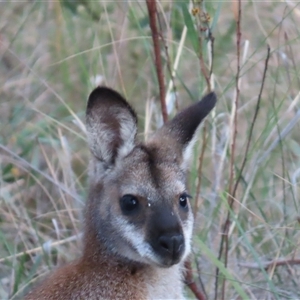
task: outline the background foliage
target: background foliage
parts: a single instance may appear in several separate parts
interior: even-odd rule
[[[175,90],[171,88],[167,96],[169,106],[175,111],[200,98],[207,88],[200,66],[199,51],[203,54],[203,60],[208,68],[213,57],[213,82],[219,101],[215,111],[208,119],[206,127],[207,144],[203,149],[203,131],[196,147],[191,169],[189,184],[194,203],[198,201],[196,216],[193,252],[193,268],[196,282],[209,299],[241,299],[299,299],[300,273],[299,233],[300,213],[298,179],[300,173],[299,94],[300,39],[299,30],[300,7],[297,2],[242,1],[240,94],[236,125],[231,122],[236,90],[237,60],[236,38],[237,2],[221,1],[194,3],[179,1],[161,1],[157,3],[159,15],[159,27],[164,41],[161,48],[166,86],[172,81],[171,71],[178,57],[178,68],[174,75]],[[87,174],[89,153],[86,144],[84,118],[86,99],[92,88],[99,84],[105,84],[119,90],[136,109],[139,116],[140,140],[161,124],[158,87],[153,55],[153,47],[145,1],[29,1],[0,3],[0,259],[0,299],[19,299],[24,292],[51,269],[78,256],[80,252],[81,213],[87,193]],[[235,179],[241,170],[251,125],[254,127],[246,162],[235,198],[233,208],[229,208],[227,200],[230,168],[235,169]],[[231,221],[228,238],[228,266],[224,268],[224,257],[218,258],[224,223],[229,212]],[[200,33],[196,20],[204,12],[210,16],[208,22],[214,38],[212,57],[207,38],[207,28]],[[268,44],[272,50],[257,119],[252,123],[261,86]],[[233,163],[231,149],[232,133],[236,129],[237,133]],[[221,292],[224,277],[226,281],[225,291]],[[201,176],[197,174],[202,160]],[[197,201],[197,185],[201,188]],[[201,8],[199,12],[192,11],[196,6]],[[198,159],[204,148],[203,159]]]

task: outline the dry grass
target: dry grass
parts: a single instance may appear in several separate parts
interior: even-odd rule
[[[84,127],[84,112],[87,95],[95,85],[101,82],[113,87],[123,93],[135,107],[140,117],[140,133],[160,125],[157,77],[152,58],[153,51],[151,33],[148,24],[146,4],[142,2],[96,2],[88,1],[36,2],[1,2],[0,37],[0,241],[0,299],[19,299],[26,289],[54,267],[72,259],[80,254],[81,212],[87,192],[87,169],[89,153],[86,145]],[[242,1],[240,101],[237,110],[237,134],[233,167],[236,179],[241,167],[262,79],[268,43],[271,48],[271,56],[257,121],[255,123],[246,164],[234,202],[233,210],[229,209],[227,203],[231,155],[230,143],[233,127],[230,116],[235,96],[235,79],[237,67],[235,25],[237,12],[236,3],[206,1],[203,5],[210,15],[214,42],[213,71],[215,88],[219,101],[214,115],[207,122],[208,143],[204,154],[194,242],[194,270],[197,283],[202,282],[208,299],[221,299],[222,278],[226,277],[225,299],[299,299],[300,271],[299,258],[299,232],[300,214],[298,185],[300,153],[299,119],[300,79],[299,28],[300,6],[295,2],[264,2]],[[167,88],[171,79],[168,66],[172,68],[178,56],[178,67],[174,75],[179,108],[201,97],[206,85],[194,47],[199,41],[189,26],[183,12],[188,6],[182,2],[160,1],[158,5],[161,27],[169,53],[168,58],[162,48],[163,65]],[[232,213],[229,233],[228,266],[224,267],[224,257],[217,260],[222,230],[228,212]],[[197,171],[202,144],[200,138],[192,164],[189,185],[194,196],[198,181]],[[202,34],[204,64],[209,67],[209,54],[206,40]],[[215,290],[217,266],[220,272],[218,295]],[[276,266],[277,260],[288,263]],[[194,23],[195,17],[189,16]]]

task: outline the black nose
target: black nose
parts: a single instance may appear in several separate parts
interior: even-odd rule
[[[182,252],[184,246],[184,242],[183,235],[179,234],[181,235],[174,235],[168,236],[170,235],[164,235],[159,237],[159,245],[161,249],[163,252],[167,252],[172,258],[176,260],[177,258]]]

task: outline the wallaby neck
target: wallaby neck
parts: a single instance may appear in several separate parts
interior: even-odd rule
[[[99,228],[97,228],[97,214],[96,197],[90,194],[87,201],[85,209],[85,221],[83,241],[83,259],[92,263],[96,263],[98,264],[102,262],[109,261],[109,257],[111,255],[106,247],[102,241],[101,243],[101,237],[99,232]],[[100,184],[94,188],[96,193],[100,195],[102,190],[102,185]]]

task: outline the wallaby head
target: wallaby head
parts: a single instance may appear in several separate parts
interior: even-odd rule
[[[212,109],[217,101],[214,93],[210,93],[200,101],[184,110],[163,126],[145,143],[138,142],[136,138],[137,130],[137,118],[135,112],[122,96],[115,91],[105,87],[98,87],[90,95],[87,106],[86,119],[88,142],[92,156],[90,176],[90,191],[86,211],[86,252],[90,251],[88,241],[89,237],[95,239],[107,252],[116,256],[118,260],[157,266],[162,267],[169,267],[184,260],[190,251],[190,242],[192,234],[193,218],[186,183],[187,162],[191,153],[191,147],[195,139],[195,133],[199,125],[204,118]]]

